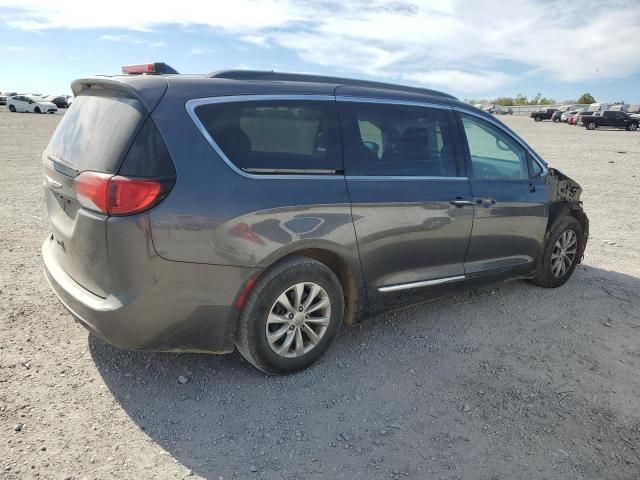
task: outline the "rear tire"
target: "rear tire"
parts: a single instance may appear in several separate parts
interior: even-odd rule
[[[636,131],[638,127],[638,125],[637,123],[633,123],[629,125],[629,130],[632,131]]]
[[[536,268],[536,275],[532,280],[536,285],[547,288],[554,288],[563,285],[572,275],[581,258],[584,248],[584,234],[581,224],[572,216],[566,215],[557,219],[545,236],[546,241],[542,252],[537,261]],[[572,251],[572,256],[568,258]]]
[[[255,367],[269,374],[283,374],[305,369],[319,359],[327,349],[341,327],[344,313],[344,295],[340,282],[332,270],[322,263],[307,257],[293,256],[278,263],[262,274],[252,289],[240,314],[236,339],[236,347],[244,358]]]
[[[10,105],[9,107],[9,111],[15,113],[16,111],[16,109],[14,105]]]

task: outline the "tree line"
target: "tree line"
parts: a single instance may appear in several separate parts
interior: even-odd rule
[[[539,93],[530,99],[526,95],[518,94],[514,97],[504,96],[506,97],[499,97],[493,100],[479,99],[470,99],[466,101],[471,104],[493,104],[501,106],[547,105],[559,103],[555,99],[543,96]],[[595,98],[590,93],[586,92],[575,100],[566,100],[560,103],[566,104],[587,104],[596,103]]]

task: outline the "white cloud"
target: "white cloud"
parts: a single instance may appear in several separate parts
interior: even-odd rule
[[[165,47],[166,43],[162,41],[155,41],[155,42],[142,39],[126,34],[114,35],[106,34],[99,37],[100,40],[115,42],[127,43],[140,45],[144,45],[152,48]]]
[[[450,89],[455,86],[455,91],[466,92],[477,92],[494,91],[499,88],[507,85],[514,80],[511,76],[500,72],[484,71],[472,73],[458,70],[431,70],[433,71],[419,72],[403,75],[404,79],[422,84],[431,86],[442,89]]]
[[[36,50],[34,49],[36,48],[27,46],[11,45],[0,45],[0,50],[4,51],[15,52],[28,52]]]
[[[147,31],[159,26],[168,24],[191,25],[206,25],[238,32],[281,26],[291,21],[302,20],[306,10],[305,6],[297,7],[287,0],[236,0],[232,2],[185,0],[169,5],[149,0],[132,1],[128,0],[111,0],[108,5],[97,13],[95,9],[87,7],[86,2],[81,0],[64,0],[60,1],[42,0],[0,0],[0,8],[7,7],[21,11],[19,15],[12,15],[4,19],[4,23],[25,30],[42,30],[54,28],[76,29],[97,28],[118,28],[142,31]]]
[[[190,56],[197,56],[209,54],[214,52],[216,50],[212,48],[203,47],[199,46],[196,46],[189,49],[188,54]]]
[[[314,1],[279,0],[236,0],[232,2],[183,0],[174,6],[166,7],[150,1],[113,0],[98,16],[80,0],[53,2],[46,0],[0,0],[0,14],[4,6],[19,11],[19,15],[0,15],[0,23],[24,30],[115,28],[126,31],[151,31],[169,25],[209,27],[219,33],[226,33],[250,46],[276,46],[290,50],[308,63],[353,73],[360,73],[383,78],[406,80],[445,89],[481,93],[503,87],[515,79],[515,71],[548,76],[562,82],[582,81],[591,78],[618,78],[640,71],[640,3],[634,0],[562,2],[539,0],[493,0],[478,2],[462,0],[336,0]],[[206,54],[206,48],[194,47],[189,54]]]
[[[269,46],[269,42],[268,37],[261,35],[246,35],[242,37],[241,36],[241,40],[258,46],[268,47]]]

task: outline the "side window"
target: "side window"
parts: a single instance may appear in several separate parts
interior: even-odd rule
[[[345,157],[345,171],[350,175],[393,176],[457,176],[452,133],[449,118],[450,112],[444,109],[377,103],[339,102]]]
[[[544,171],[541,165],[532,158],[530,159],[531,165],[532,177],[536,177],[542,174]]]
[[[241,169],[257,173],[269,173],[275,170],[309,170],[342,171],[342,156],[335,103],[326,101],[310,101],[266,100],[264,101],[246,101],[207,104],[197,107],[195,112],[212,138],[230,160]]]
[[[462,123],[466,137],[471,161],[472,174],[474,178],[497,179],[523,179],[528,178],[527,159],[525,150],[508,135],[496,127],[481,119],[466,115],[461,115]]]

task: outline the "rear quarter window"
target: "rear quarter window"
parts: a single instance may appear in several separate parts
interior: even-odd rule
[[[228,159],[241,169],[251,172],[266,173],[276,170],[305,170],[342,171],[342,158],[336,112],[334,103],[327,101],[268,101],[242,101],[206,104],[196,108],[195,113],[209,134]]]

